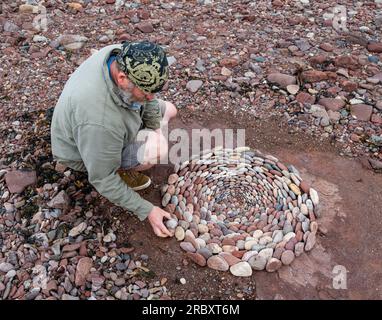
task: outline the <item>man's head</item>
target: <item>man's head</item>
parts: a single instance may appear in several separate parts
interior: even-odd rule
[[[163,49],[159,45],[146,41],[141,42],[124,42],[121,52],[118,55],[116,60],[117,62],[118,73],[116,75],[116,79],[117,84],[122,90],[131,94],[134,100],[141,101],[150,100],[154,98],[155,93],[160,91],[162,89],[168,78],[168,64],[166,55]]]

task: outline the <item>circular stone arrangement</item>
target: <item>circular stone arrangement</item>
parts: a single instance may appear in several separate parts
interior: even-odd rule
[[[272,273],[284,265],[288,265],[305,251],[310,251],[315,244],[318,225],[316,221],[319,200],[317,192],[304,181],[295,167],[282,165],[277,158],[246,147],[227,149],[217,147],[174,167],[174,172],[168,178],[168,183],[162,187],[162,206],[172,215],[172,219],[166,221],[166,226],[173,231],[182,248],[190,259],[199,265],[222,271],[229,271],[236,276],[252,276],[252,270],[265,270]]]

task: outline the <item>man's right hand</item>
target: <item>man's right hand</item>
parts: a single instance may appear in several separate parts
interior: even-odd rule
[[[171,219],[171,215],[167,212],[156,206],[154,206],[154,207],[148,216],[148,220],[150,223],[152,227],[155,234],[160,237],[170,237],[173,235],[166,227],[163,222],[163,218]]]

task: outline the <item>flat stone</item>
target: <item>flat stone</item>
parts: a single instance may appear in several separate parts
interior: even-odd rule
[[[296,99],[299,102],[303,104],[309,104],[311,105],[315,103],[316,99],[315,97],[306,92],[301,92],[297,94]]]
[[[214,255],[216,256],[212,256],[207,260],[207,264],[209,268],[220,271],[226,271],[229,269],[229,265],[228,264],[222,257],[218,256]]]
[[[136,24],[136,26],[141,32],[146,33],[152,33],[154,30],[154,28],[151,22],[147,21],[146,21],[144,22],[143,22]]]
[[[293,76],[280,73],[273,73],[269,75],[268,74],[267,80],[268,82],[277,84],[278,85],[283,88],[285,88],[289,85],[295,85],[297,82],[296,78]]]
[[[80,298],[78,297],[67,294],[63,294],[61,298],[61,300],[69,301],[80,300]]]
[[[239,60],[235,58],[231,57],[226,57],[228,58],[224,58],[218,62],[223,67],[232,68],[236,67],[239,63]]]
[[[62,190],[50,201],[49,201],[47,205],[52,208],[60,209],[64,209],[68,208],[70,204],[70,200],[68,196],[64,190]]]
[[[25,4],[23,4],[19,6],[19,12],[22,13],[38,13],[39,11],[39,9],[37,5]]]
[[[19,171],[13,171],[7,172],[5,176],[5,180],[7,185],[7,187],[11,193],[20,193],[24,191],[26,187],[35,184],[37,180],[36,172],[34,171],[23,171],[17,170]]]
[[[3,26],[3,30],[6,32],[15,33],[19,31],[20,31],[20,27],[18,26],[14,23],[10,21],[6,21]]]
[[[302,79],[307,82],[309,83],[313,83],[327,80],[329,78],[326,72],[315,70],[310,70],[308,71],[303,71],[301,74]]]
[[[230,267],[230,271],[234,276],[241,277],[248,277],[252,275],[252,270],[251,266],[248,262],[242,261]]]
[[[75,277],[75,282],[76,286],[81,286],[85,284],[87,275],[90,273],[90,269],[92,268],[92,259],[88,257],[85,257],[80,259],[77,265]]]
[[[334,122],[338,122],[340,120],[341,116],[340,112],[329,110],[327,111],[330,121]]]
[[[59,47],[61,44],[66,50],[71,51],[77,51],[81,49],[82,49],[85,44],[89,39],[86,37],[79,35],[63,34],[65,35],[60,35],[57,39],[51,42],[50,45],[51,46],[55,48]]]
[[[382,53],[382,42],[378,43],[369,43],[367,47],[368,51],[375,53]]]
[[[227,77],[232,75],[232,71],[229,69],[225,67],[222,67],[221,71],[221,75],[226,76],[227,76]]]
[[[343,108],[346,104],[342,99],[332,98],[321,98],[317,103],[325,107],[326,110],[337,111],[338,111]]]
[[[298,85],[297,85],[291,84],[293,85],[288,85],[286,88],[289,93],[293,95],[297,94],[299,90],[300,89]]]
[[[316,118],[327,119],[328,123],[329,121],[329,117],[327,113],[327,112],[323,106],[319,105],[312,105],[310,109],[311,114]]]
[[[0,272],[6,273],[14,269],[14,266],[11,264],[6,262],[2,262],[1,264],[0,262]]]
[[[351,113],[357,120],[362,121],[370,121],[372,113],[373,107],[369,105],[363,104],[355,104],[350,106],[350,111]]]
[[[204,83],[200,80],[192,80],[187,83],[186,87],[190,92],[194,93],[198,91],[203,84]]]
[[[83,222],[81,223],[77,226],[71,229],[69,233],[69,236],[72,237],[76,237],[81,234],[85,229],[86,231],[87,226],[86,222]]]
[[[64,246],[62,250],[62,252],[68,252],[75,251],[79,249],[81,247],[82,243],[76,243],[72,244],[69,244]]]
[[[332,52],[334,49],[333,45],[332,45],[328,43],[324,43],[320,44],[320,49],[321,49],[327,52]]]
[[[380,161],[373,159],[368,159],[369,162],[371,166],[374,170],[382,170],[382,161]]]

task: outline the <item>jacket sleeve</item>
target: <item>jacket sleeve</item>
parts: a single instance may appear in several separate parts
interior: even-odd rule
[[[142,116],[142,120],[145,127],[149,129],[155,130],[159,128],[160,128],[160,121],[162,120],[162,116],[159,104],[159,100],[155,99],[151,101],[150,101],[145,104],[145,108],[144,112]]]
[[[128,187],[120,177],[117,171],[120,167],[121,163],[121,156],[123,145],[123,136],[113,131],[96,124],[84,124],[75,127],[73,134],[81,156],[88,173],[89,182],[94,186],[99,193],[113,203],[122,207],[136,214],[140,220],[144,220],[153,208],[153,205],[148,201],[140,197],[140,195]]]

